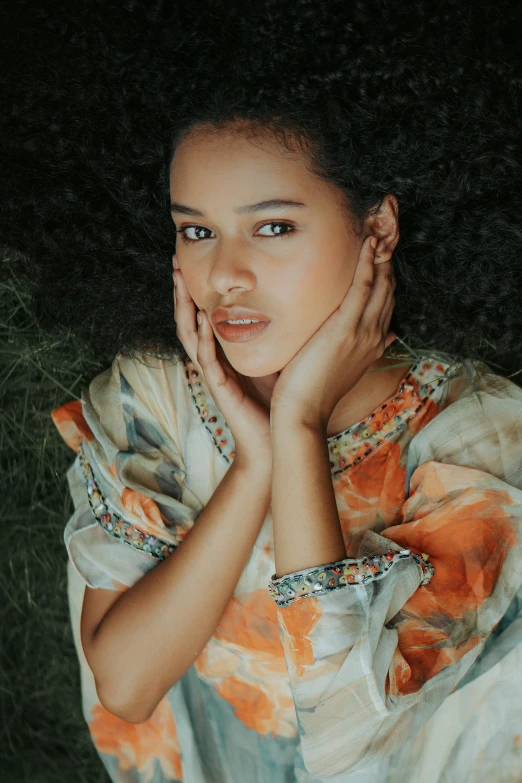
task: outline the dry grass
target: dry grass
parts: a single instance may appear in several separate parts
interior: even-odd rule
[[[66,579],[67,557],[63,542],[63,528],[71,510],[64,474],[73,457],[59,437],[49,416],[51,409],[79,395],[80,388],[102,366],[77,349],[70,336],[50,337],[37,329],[29,309],[30,282],[21,278],[17,270],[22,266],[16,254],[3,252],[0,258],[0,514],[1,533],[0,572],[2,600],[0,604],[0,779],[5,783],[108,783],[109,779],[93,747],[81,711],[79,671],[68,618]]]

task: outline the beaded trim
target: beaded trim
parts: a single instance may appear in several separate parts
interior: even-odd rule
[[[328,443],[332,475],[336,476],[354,466],[405,427],[407,423],[425,406],[430,397],[447,378],[445,377],[450,364],[426,362],[419,360],[411,368],[407,375],[403,378],[395,395],[388,399],[365,419],[353,425],[348,429],[328,439]]]
[[[122,541],[132,547],[158,560],[163,560],[174,551],[177,547],[157,537],[145,533],[120,517],[121,516],[108,510],[106,500],[95,479],[91,467],[81,446],[78,451],[79,461],[87,488],[88,499],[90,507],[98,523],[112,536]]]
[[[199,379],[199,373],[190,358],[185,360],[185,376],[190,394],[198,415],[210,440],[217,449],[220,455],[228,465],[234,461],[235,452],[232,447],[234,442],[232,433],[225,420],[223,415],[214,402],[206,385]]]
[[[287,606],[296,600],[323,594],[342,588],[346,588],[352,585],[363,585],[383,578],[396,562],[409,557],[414,559],[420,569],[421,575],[420,586],[429,584],[434,573],[434,567],[429,561],[429,556],[424,553],[420,555],[406,548],[405,550],[391,550],[385,554],[363,557],[358,559],[348,558],[326,566],[308,569],[298,573],[276,579],[274,574],[268,586],[270,595],[278,606]]]
[[[405,427],[406,423],[421,410],[428,400],[446,379],[449,364],[441,362],[436,363],[419,359],[410,369],[400,383],[400,386],[393,397],[388,399],[365,419],[353,425],[348,429],[338,434],[327,438],[332,476],[336,476],[357,464],[387,440]],[[219,409],[215,404],[203,379],[190,359],[184,361],[187,386],[197,413],[209,438],[226,464],[233,462],[235,453],[233,449],[234,442],[232,433]]]

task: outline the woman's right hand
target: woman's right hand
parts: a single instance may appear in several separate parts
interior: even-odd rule
[[[247,394],[239,383],[237,374],[224,355],[218,359],[216,341],[211,323],[205,313],[201,314],[202,323],[198,330],[196,319],[197,313],[196,306],[186,286],[175,255],[173,255],[174,295],[176,334],[196,368],[201,373],[213,399],[222,414],[234,437],[235,449],[234,462],[251,466],[268,467],[271,472],[272,453],[269,411]]]

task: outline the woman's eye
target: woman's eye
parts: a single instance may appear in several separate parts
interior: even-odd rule
[[[183,241],[187,243],[197,242],[202,239],[207,239],[210,237],[200,236],[200,232],[204,232],[207,231],[213,233],[208,229],[204,227],[200,226],[187,226],[176,230],[176,233],[181,235]],[[197,236],[188,236],[187,232],[194,232]]]
[[[287,236],[294,231],[293,227],[289,224],[284,222],[270,222],[261,227],[260,231],[268,227],[276,227],[275,233],[265,234],[260,234],[263,236],[281,236],[279,237]]]
[[[205,236],[204,232],[209,232],[209,234],[214,234],[211,230],[202,226],[186,226],[176,230],[176,234],[179,234],[184,242],[188,244],[211,238],[209,235]],[[284,237],[294,232],[294,228],[288,223],[277,221],[273,221],[263,225],[259,231],[269,229],[272,233],[262,233],[259,235],[267,237]]]

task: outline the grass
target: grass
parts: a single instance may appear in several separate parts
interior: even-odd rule
[[[80,677],[68,616],[66,568],[67,556],[63,541],[63,529],[72,509],[64,473],[75,455],[65,447],[49,416],[51,409],[79,395],[81,387],[104,366],[77,348],[70,336],[50,337],[37,328],[29,308],[31,282],[20,278],[21,257],[4,251],[0,255],[0,513],[1,537],[0,560],[0,780],[7,783],[109,783],[109,779],[92,744],[81,710]]]

